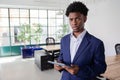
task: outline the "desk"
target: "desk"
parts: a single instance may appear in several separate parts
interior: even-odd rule
[[[59,51],[60,51],[60,45],[45,45],[43,46],[39,46],[45,50],[39,50],[35,51],[35,63],[41,70],[45,70],[54,68],[54,65],[48,63],[47,61],[50,61],[48,60],[53,61],[54,61],[54,57],[52,56],[54,56],[54,52]],[[47,55],[47,53],[48,52],[51,52],[53,54],[51,55]],[[47,51],[47,52],[46,52],[46,51]]]
[[[45,45],[40,47],[48,51],[53,51],[60,50],[60,45]]]
[[[107,69],[105,73],[101,75],[111,80],[120,80],[120,55],[115,55],[117,56],[108,56],[106,57]]]
[[[52,53],[51,56],[52,54],[53,58],[55,58],[55,54],[53,53],[60,52],[60,45],[56,44],[58,45],[48,45],[40,46],[48,52]]]
[[[42,71],[45,70],[54,68],[54,65],[48,63],[49,59],[51,61],[53,61],[52,55],[47,55],[45,50],[36,50],[34,55],[35,59],[35,63]]]

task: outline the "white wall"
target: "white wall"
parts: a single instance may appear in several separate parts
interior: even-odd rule
[[[86,25],[86,29],[91,33],[97,37],[99,37],[102,41],[103,39],[103,41],[105,45],[105,50],[106,50],[105,54],[108,55],[115,55],[116,53],[115,54],[115,49],[114,47],[116,43],[120,43],[120,35],[119,37],[120,31],[120,3],[119,5],[120,1],[120,0],[101,0],[103,1],[98,0],[98,1],[91,3],[87,3],[87,5],[89,8],[88,21],[87,19]]]
[[[90,33],[97,37],[103,41],[105,46],[105,52],[106,56],[116,55],[115,48],[114,48],[116,43],[120,43],[120,36],[119,38],[120,30],[120,7],[119,9],[120,5],[120,0],[72,0],[69,2],[77,1],[81,1],[85,3],[89,9],[88,15],[88,19],[85,25],[85,27],[89,33]]]

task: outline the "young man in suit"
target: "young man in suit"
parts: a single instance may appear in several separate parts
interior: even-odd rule
[[[69,34],[65,36],[61,39],[61,48],[60,55],[58,59],[58,63],[59,62],[63,63],[68,66],[62,66],[54,65],[55,69],[59,71],[62,71],[62,75],[61,80],[96,80],[96,76],[100,75],[100,74],[105,72],[106,68],[105,56],[104,51],[104,46],[103,42],[99,39],[88,33],[86,29],[85,30],[84,25],[87,19],[88,7],[87,9],[86,5],[81,2],[77,1],[76,1],[72,3],[67,7],[66,14],[66,15],[69,19],[69,22],[72,29],[73,30],[72,33]]]

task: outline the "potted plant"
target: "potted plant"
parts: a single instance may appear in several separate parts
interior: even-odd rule
[[[24,44],[24,47],[26,47],[26,43],[29,42],[30,42],[31,38],[31,26],[28,24],[22,24],[19,29],[19,34],[18,32],[17,38],[19,41],[20,42]]]
[[[34,56],[34,52],[33,54],[34,51],[34,48],[32,47],[26,47],[26,43],[30,43],[32,37],[36,42],[36,45],[38,45],[38,41],[39,43],[40,41],[40,36],[42,35],[42,31],[43,31],[41,27],[42,27],[42,25],[35,23],[34,24],[33,23],[31,27],[29,24],[22,24],[19,29],[18,35],[17,36],[17,40],[18,38],[19,42],[24,43],[24,47],[21,48],[21,52],[23,56],[23,58],[29,57],[33,57]],[[38,46],[37,47],[39,50],[40,48],[38,48]]]
[[[32,28],[34,36],[35,37],[33,37],[36,42],[36,46],[38,46],[40,42],[40,39],[42,38],[40,38],[42,34],[43,31],[42,26],[41,24],[34,23],[32,26],[33,30]]]
[[[61,25],[62,29],[60,29],[57,31],[58,35],[58,39],[60,39],[69,32],[68,24],[65,24]]]
[[[28,24],[22,24],[19,28],[19,29],[18,33],[17,38],[20,43],[23,43],[24,47],[21,47],[21,53],[23,58],[33,57],[33,51],[31,47],[26,47],[26,43],[30,43],[31,37],[31,26]]]

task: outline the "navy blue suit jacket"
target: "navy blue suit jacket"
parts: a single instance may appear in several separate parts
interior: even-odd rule
[[[69,34],[65,36],[61,39],[61,48],[60,55],[58,59],[59,60],[67,65],[72,65],[70,64],[77,65],[79,66],[79,70],[77,74],[73,75],[72,75],[68,72],[65,70],[63,70],[61,80],[92,80],[98,75],[105,72],[106,68],[105,56],[104,51],[104,46],[102,41],[91,35],[87,32],[84,37],[81,43],[81,44],[78,49],[72,63],[71,62],[70,47],[70,34]]]

